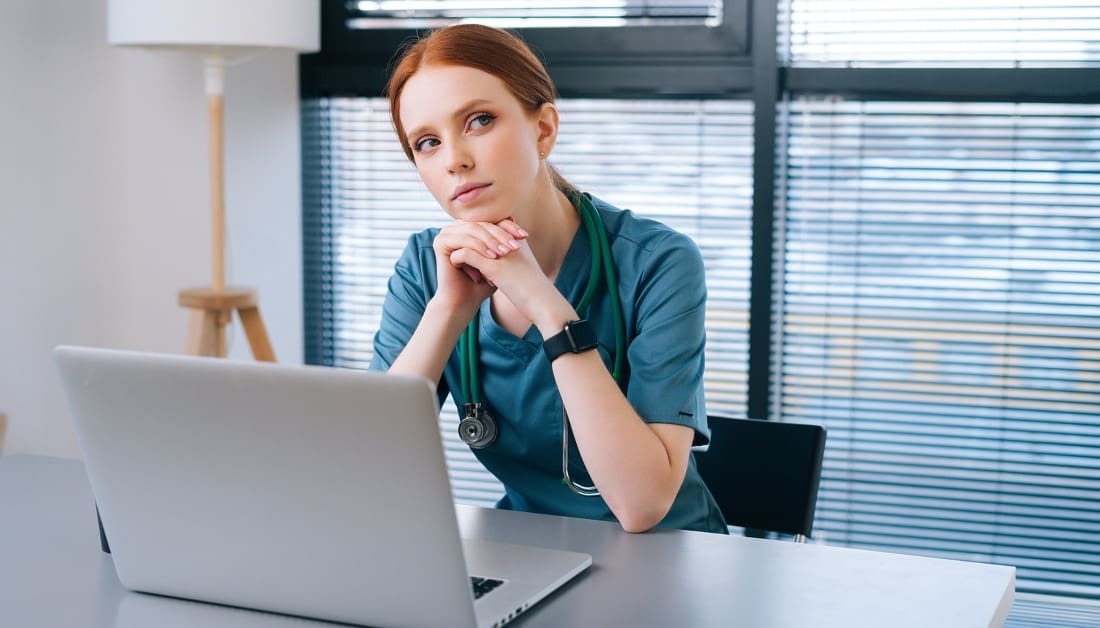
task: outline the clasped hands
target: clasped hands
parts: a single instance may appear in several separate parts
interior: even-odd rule
[[[497,223],[456,221],[442,228],[433,241],[439,283],[436,296],[444,299],[455,309],[474,308],[498,289],[522,311],[521,305],[528,302],[534,291],[553,286],[540,267],[528,243],[528,233],[509,217]],[[530,312],[523,312],[532,321]]]

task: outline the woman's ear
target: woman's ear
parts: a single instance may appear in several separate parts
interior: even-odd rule
[[[556,106],[552,103],[545,103],[539,108],[536,119],[536,123],[537,137],[536,136],[537,147],[541,155],[549,155],[554,147],[556,140],[559,122],[559,115]]]

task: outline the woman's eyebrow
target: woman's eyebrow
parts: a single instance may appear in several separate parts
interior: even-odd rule
[[[451,115],[451,119],[459,119],[463,118],[472,110],[487,105],[491,105],[492,101],[481,98],[475,98],[465,103],[454,111]],[[419,126],[406,134],[406,141],[411,143],[414,138],[424,133],[430,129],[432,125],[428,124]]]

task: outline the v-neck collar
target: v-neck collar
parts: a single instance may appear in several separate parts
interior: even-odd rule
[[[553,284],[573,305],[578,301],[587,285],[591,263],[590,245],[587,231],[582,224],[578,227]],[[543,339],[536,326],[531,324],[522,337],[517,337],[496,322],[491,313],[491,299],[486,299],[481,305],[478,313],[480,338],[494,342],[501,348],[520,358],[529,359],[531,355],[540,349]]]

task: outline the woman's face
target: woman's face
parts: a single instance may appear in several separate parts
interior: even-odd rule
[[[400,116],[419,176],[440,205],[452,218],[469,221],[497,222],[508,217],[518,218],[530,204],[536,176],[540,168],[539,147],[541,125],[538,114],[528,112],[500,79],[483,71],[463,66],[442,66],[424,65],[407,81],[400,97]]]

